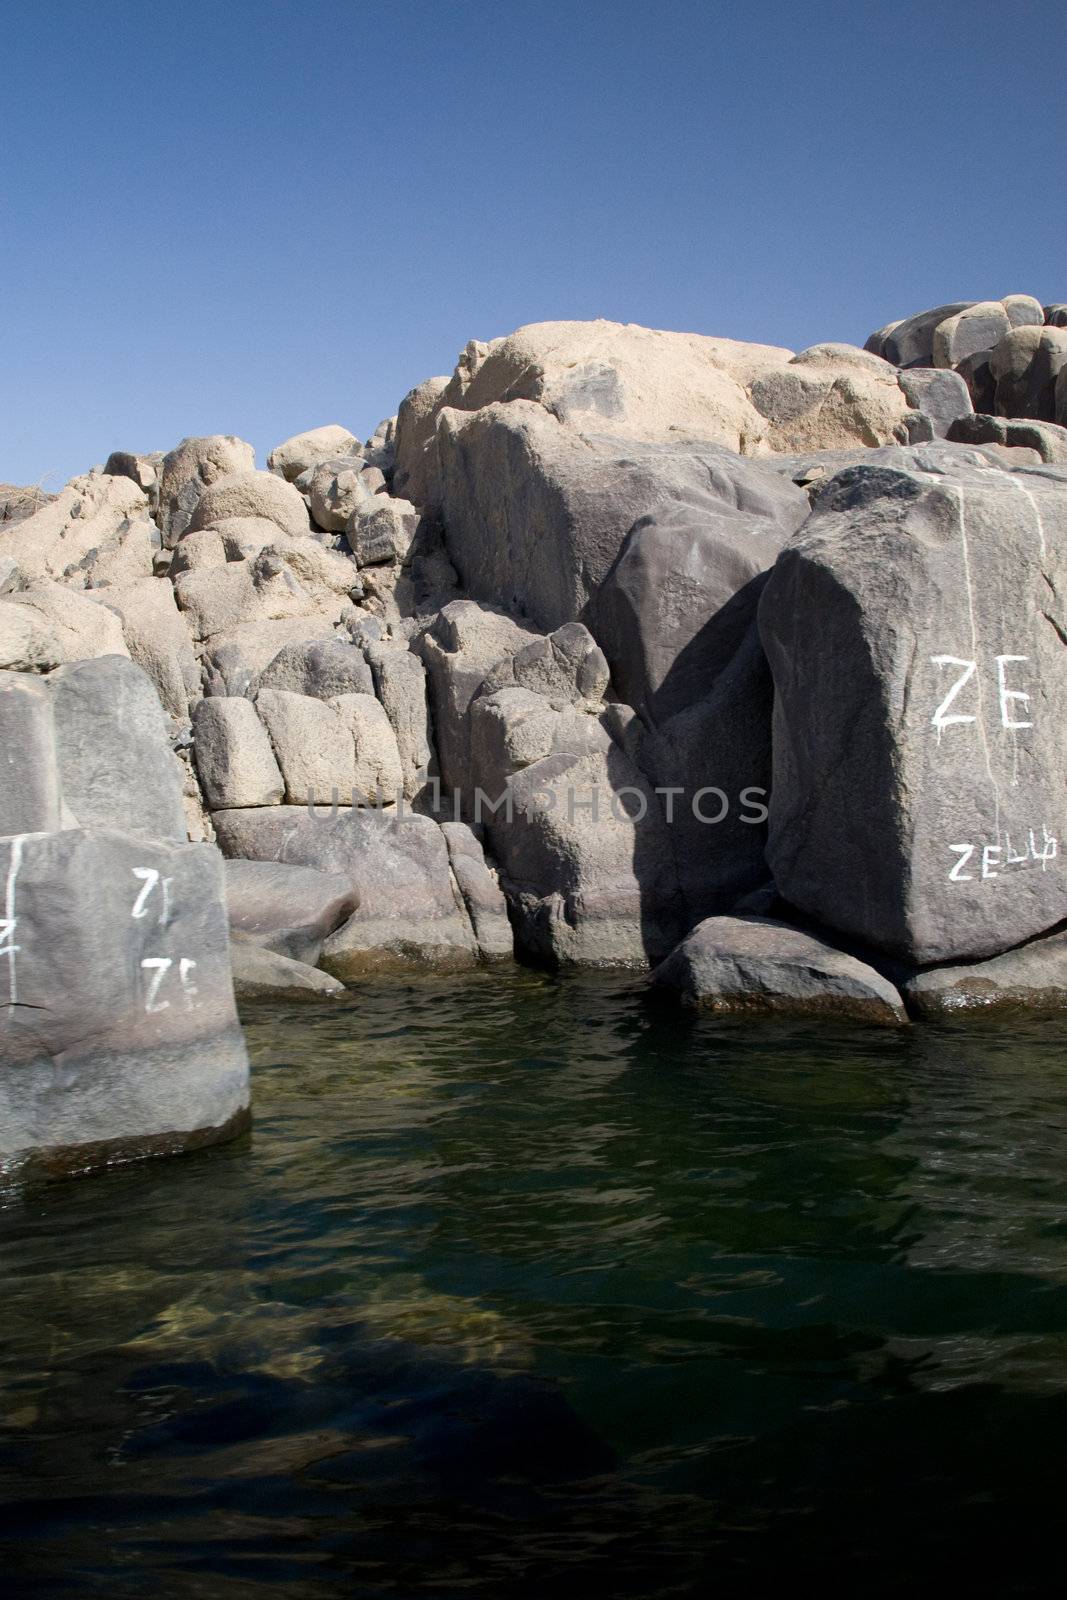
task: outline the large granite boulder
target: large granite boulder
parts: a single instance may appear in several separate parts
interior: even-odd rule
[[[61,795],[56,751],[52,695],[46,681],[22,672],[0,671],[0,836],[55,831],[61,826]]]
[[[190,524],[199,501],[206,488],[223,476],[253,471],[255,462],[254,446],[233,436],[214,435],[186,438],[164,457],[159,472],[159,497],[157,514],[165,545],[172,549]]]
[[[166,578],[142,577],[129,582],[109,586],[100,596],[100,603],[119,615],[124,639],[131,658],[153,682],[165,711],[175,719],[184,720],[202,692],[200,668],[194,654],[191,632],[177,606],[172,586]]]
[[[274,448],[267,457],[267,468],[290,482],[325,459],[346,455],[358,455],[361,449],[361,441],[340,425],[332,423],[294,436]]]
[[[240,1002],[269,1001],[289,1003],[298,1002],[312,1002],[342,998],[347,992],[343,983],[311,965],[241,939],[235,939],[231,945],[231,961],[235,998]]]
[[[242,697],[213,696],[199,701],[192,716],[192,730],[196,767],[205,800],[210,809],[226,809],[280,804],[284,796],[285,784],[267,731],[251,701]]]
[[[0,523],[0,555],[14,559],[25,582],[43,578],[57,579],[146,515],[148,503],[145,493],[131,480],[93,472],[73,479],[63,490],[34,514],[11,525]]]
[[[281,477],[269,472],[245,471],[222,475],[202,491],[188,526],[191,531],[217,526],[221,521],[240,518],[261,518],[272,522],[284,533],[297,537],[306,536],[310,530],[307,508],[298,491]]]
[[[412,800],[422,790],[435,758],[432,748],[425,668],[421,659],[408,648],[406,641],[379,640],[369,640],[363,652],[373,675],[373,689],[384,709],[395,734],[401,766],[404,797]]]
[[[446,841],[438,824],[427,817],[370,809],[323,808],[313,814],[304,807],[284,806],[261,810],[218,812],[213,816],[220,846],[226,856],[299,865],[345,877],[358,897],[358,910],[326,940],[321,960],[325,969],[345,982],[356,983],[367,974],[416,967],[449,970],[471,966],[478,960],[478,948],[470,921],[451,877]]]
[[[869,965],[837,949],[819,937],[774,920],[747,916],[722,916],[703,920],[652,975],[653,986],[675,991],[686,1006],[720,1016],[808,1018],[891,1025],[907,1022],[900,994],[891,983]]]
[[[214,847],[136,838],[107,830],[71,829],[0,839],[0,883],[6,884],[0,961],[0,1165],[8,1174],[32,1163],[56,1171],[79,1171],[145,1155],[197,1147],[230,1136],[247,1123],[249,1095],[247,1058],[234,1007],[220,857]]]
[[[1067,1011],[1067,932],[1061,931],[982,962],[931,968],[910,975],[902,985],[908,1006],[920,1019],[937,1021],[960,1015],[1052,1014]]]
[[[846,447],[853,443],[874,447],[892,443],[907,409],[894,367],[877,355],[843,344],[820,344],[799,353],[783,365],[774,366],[749,386],[752,403],[766,420],[765,447],[784,452]]]
[[[316,965],[325,940],[352,915],[358,905],[358,896],[348,876],[281,862],[233,858],[225,861],[225,884],[231,937],[252,943],[296,961]]]
[[[147,676],[129,658],[112,656],[61,666],[46,679],[51,689],[60,785],[64,801],[82,828],[116,829],[158,840],[184,842],[187,838],[180,769],[171,747],[168,725],[155,690]]]
[[[1067,916],[1067,889],[1059,843],[1063,830],[1063,729],[1067,722],[1067,540],[1067,479],[1053,467],[1006,472],[937,445],[881,453],[878,463],[848,468],[825,488],[809,523],[779,557],[760,601],[760,629],[775,681],[774,772],[768,859],[783,897],[820,921],[919,964],[985,957],[1046,930]]]

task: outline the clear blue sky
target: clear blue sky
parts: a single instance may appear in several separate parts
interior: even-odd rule
[[[770,0],[376,0],[102,0],[7,0],[2,37],[0,312],[4,321],[0,480],[57,485],[118,448],[167,449],[186,433],[235,432],[265,451],[295,431],[337,420],[364,437],[423,376],[450,371],[466,339],[494,337],[530,320],[601,317],[802,347],[823,338],[862,342],[873,326],[941,301],[1024,292],[1067,301],[1067,220],[1062,191],[1067,10],[1063,2]]]

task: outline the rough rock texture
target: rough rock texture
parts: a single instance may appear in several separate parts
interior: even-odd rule
[[[196,766],[205,799],[211,809],[251,807],[280,804],[284,795],[284,782],[266,729],[249,700],[237,697],[210,697],[199,702],[193,713],[192,724]]]
[[[41,579],[25,589],[21,589],[0,604],[0,640],[9,629],[13,644],[23,638],[25,649],[39,658],[35,665],[42,667],[110,655],[128,655],[121,617],[98,600],[48,579]],[[7,664],[14,666],[15,662],[9,658]]]
[[[14,560],[26,582],[41,578],[60,578],[101,546],[111,542],[130,522],[145,515],[149,501],[143,491],[130,480],[93,472],[73,479],[56,497],[31,516],[10,525],[0,522],[0,554]]]
[[[100,597],[101,604],[116,612],[121,621],[123,637],[131,658],[153,682],[165,711],[174,718],[182,720],[188,717],[191,706],[202,694],[200,669],[194,654],[191,634],[177,607],[171,584],[156,578],[148,577],[109,587]]]
[[[1028,417],[1050,421],[1057,421],[1056,384],[1059,373],[1067,364],[1067,328],[1026,326],[1011,329],[996,346],[989,357],[989,367],[994,385],[996,414],[1008,417]]]
[[[24,673],[0,671],[0,836],[55,831],[61,826],[61,800],[52,701],[48,684]]]
[[[263,670],[259,680],[260,688],[281,689],[323,700],[331,700],[342,694],[373,694],[373,681],[371,671],[361,651],[340,639],[306,641],[284,646]]]
[[[189,525],[191,531],[217,526],[222,520],[257,517],[274,523],[284,533],[299,537],[309,533],[307,509],[298,491],[283,479],[269,472],[246,471],[233,473],[220,477],[202,491]]]
[[[813,1017],[886,1025],[904,1024],[906,1016],[899,992],[872,967],[838,950],[824,940],[777,921],[753,917],[722,916],[704,919],[652,975],[653,985],[675,991],[686,1006],[719,1015],[758,1017]]]
[[[165,545],[172,549],[190,524],[191,518],[206,487],[225,476],[253,472],[255,461],[254,447],[235,437],[218,435],[186,438],[163,458],[159,476],[159,522]]]
[[[273,449],[267,459],[268,469],[290,482],[325,459],[346,455],[358,455],[361,449],[360,441],[341,425],[334,424],[324,426],[295,435]]]
[[[256,698],[256,709],[268,732],[285,784],[286,800],[293,804],[348,802],[354,786],[355,762],[352,732],[346,720],[333,705],[310,697],[282,690],[261,689]]]
[[[1063,832],[1062,728],[1067,724],[1065,482],[1052,468],[1003,473],[976,454],[972,464],[932,446],[883,454],[882,464],[849,468],[827,486],[808,525],[779,558],[760,602],[760,629],[775,679],[774,770],[768,860],[784,898],[825,923],[919,964],[985,956],[1046,930],[1067,916],[1067,892],[1058,842]]]
[[[106,657],[62,666],[47,678],[52,695],[60,782],[64,800],[82,828],[116,829],[158,840],[187,841],[180,772],[171,749],[165,717],[151,680],[131,661],[125,657]]]
[[[963,360],[974,357],[981,352],[991,352],[1001,339],[1010,333],[1012,326],[1006,308],[998,301],[978,302],[945,319],[935,328],[933,340],[933,366],[940,368],[954,368]]]
[[[840,447],[853,442],[873,447],[891,443],[907,409],[893,366],[876,355],[845,345],[820,345],[803,352],[759,378],[750,388],[751,401],[767,421],[764,446],[774,451],[796,451]]]
[[[1036,459],[1050,464],[1067,465],[1067,430],[1053,423],[976,414],[959,418],[950,425],[948,437],[954,442],[982,446],[998,446],[1007,450],[1032,450]],[[1021,458],[1019,465],[1026,464]]]
[[[344,996],[346,991],[343,983],[310,965],[258,945],[237,939],[231,943],[230,953],[235,997],[240,1002],[267,1000],[292,1002],[334,999]]]
[[[399,407],[396,430],[396,454],[393,486],[396,493],[404,495],[417,506],[423,505],[428,497],[429,487],[426,457],[433,444],[438,409],[442,394],[447,390],[450,378],[437,376],[426,380],[408,393]]]
[[[346,526],[346,533],[354,558],[360,567],[382,564],[400,564],[408,554],[418,524],[419,513],[409,501],[376,496],[382,503],[355,509]]]
[[[347,875],[316,871],[307,867],[271,861],[231,859],[224,864],[230,935],[300,962],[316,965],[324,942],[358,907],[358,897]]]
[[[374,493],[361,473],[362,461],[341,457],[324,460],[301,477],[301,485],[306,481],[311,514],[318,528],[331,532],[343,533],[355,513],[373,509]]]
[[[386,805],[394,803],[404,794],[404,776],[396,737],[385,711],[372,694],[351,693],[338,696],[329,702],[350,730],[354,747],[354,764],[350,798],[353,804]]]
[[[196,640],[207,641],[247,624],[296,617],[327,616],[332,623],[338,621],[345,601],[336,595],[325,608],[320,600],[298,581],[283,557],[267,549],[250,561],[233,561],[220,570],[202,568],[180,574],[175,583],[175,595]]]
[[[938,967],[914,974],[902,986],[909,1008],[922,1019],[939,1020],[961,1013],[968,1015],[978,1012],[999,1015],[1018,1013],[1051,1013],[1067,1011],[1067,933],[1062,931],[982,962],[965,966]]]
[[[108,831],[69,830],[0,840],[0,881],[7,883],[8,940],[0,955],[0,979],[5,1003],[0,1008],[0,1164],[8,1173],[31,1161],[53,1170],[82,1171],[113,1161],[214,1142],[245,1125],[249,1096],[247,1059],[234,1008],[222,884],[222,861],[211,845],[168,845]]]
[[[421,965],[443,970],[470,966],[477,960],[477,947],[466,911],[459,908],[449,869],[448,852],[441,829],[430,818],[352,809],[310,816],[305,808],[287,806],[265,810],[221,812],[214,817],[220,845],[226,856],[291,863],[345,876],[359,897],[358,911],[326,941],[321,964],[342,981],[357,982],[366,974]]]
[[[487,867],[481,842],[467,825],[455,821],[442,824],[453,877],[460,892],[472,925],[482,959],[488,961],[511,959],[513,955],[513,938],[505,898],[496,875]]]
[[[909,404],[929,421],[929,438],[946,438],[950,425],[959,418],[971,415],[974,409],[966,382],[957,372],[931,368],[916,368],[898,374],[900,387]],[[906,442],[924,442],[916,437]]]
[[[420,659],[408,649],[406,644],[372,640],[366,647],[365,654],[373,676],[373,688],[387,715],[396,737],[401,765],[404,797],[411,800],[418,795],[435,760],[431,743],[425,667]]]
[[[320,613],[309,617],[288,617],[253,623],[240,624],[214,637],[204,652],[205,690],[208,694],[254,695],[260,675],[287,644],[332,640],[334,636],[334,621]]]

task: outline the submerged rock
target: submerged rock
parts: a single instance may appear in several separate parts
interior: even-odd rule
[[[985,961],[964,966],[944,966],[913,974],[903,984],[904,997],[914,1013],[925,1020],[938,1020],[960,1014],[984,1013],[1003,1016],[1021,1012],[1048,1014],[1067,1011],[1067,932],[1059,932]]]

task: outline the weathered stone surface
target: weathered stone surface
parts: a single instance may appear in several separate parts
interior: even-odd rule
[[[47,679],[52,695],[62,798],[82,828],[117,829],[156,840],[187,841],[180,774],[170,744],[166,720],[155,689],[147,675],[128,658],[113,656],[58,667]]]
[[[3,614],[8,617],[16,608],[28,617],[27,627],[40,655],[64,663],[111,655],[128,655],[120,616],[98,600],[48,579],[41,579],[25,589],[20,590],[2,603]]]
[[[374,494],[361,475],[361,462],[340,457],[321,462],[300,479],[302,484],[306,481],[312,519],[319,528],[331,532],[343,532],[355,514],[362,510],[374,510]]]
[[[175,546],[168,575],[173,579],[186,572],[204,568],[217,569],[225,566],[228,558],[221,535],[217,529],[203,529],[184,533]]]
[[[50,670],[66,660],[66,652],[56,632],[46,618],[30,607],[0,600],[0,669],[18,672],[38,672]]]
[[[253,472],[256,453],[251,445],[233,436],[216,436],[188,437],[163,458],[159,474],[159,498],[158,517],[165,544],[172,549],[189,524],[204,489],[222,477]]]
[[[256,708],[267,729],[285,784],[286,800],[293,804],[347,802],[353,789],[355,774],[353,737],[348,723],[334,706],[308,696],[275,689],[261,689],[256,696]]]
[[[143,517],[149,504],[143,491],[131,480],[93,472],[73,479],[56,497],[33,515],[11,525],[0,523],[0,554],[15,560],[25,581],[59,577],[103,545],[113,542],[129,523]]]
[[[155,557],[159,548],[159,532],[148,516],[126,520],[117,530],[65,571],[62,576],[67,583],[92,589],[102,589],[153,575]]]
[[[1043,307],[1035,297],[1023,294],[1016,294],[1003,297],[1001,302],[1005,309],[1012,328],[1027,325],[1042,325],[1045,320]]]
[[[426,454],[433,449],[437,413],[442,394],[447,390],[450,380],[442,375],[428,379],[410,391],[401,403],[397,416],[393,486],[395,492],[405,496],[417,506],[423,506],[428,496],[430,481],[427,471]]]
[[[436,744],[444,783],[453,790],[468,791],[473,788],[470,769],[470,727],[467,713],[470,703],[491,667],[537,637],[510,617],[467,600],[452,602],[439,613],[432,628],[419,641],[420,652],[428,673]]]
[[[467,593],[484,603],[527,615],[547,632],[580,618],[586,605],[607,576],[631,530],[643,516],[673,519],[681,514],[679,502],[707,515],[709,526],[726,529],[742,514],[734,530],[743,545],[762,518],[779,524],[784,539],[808,511],[805,497],[767,464],[747,462],[713,445],[652,444],[579,436],[528,402],[515,401],[468,414],[443,412],[437,433],[442,511],[449,553]],[[594,623],[592,629],[615,671],[612,652]]]
[[[1064,833],[1061,731],[1067,723],[1065,573],[1062,530],[1067,509],[1067,486],[1054,468],[1007,473],[936,446],[882,453],[880,464],[847,469],[827,486],[808,525],[779,558],[760,602],[760,629],[775,678],[774,773],[768,860],[785,899],[824,922],[919,964],[988,956],[1047,929],[1067,916],[1067,891],[1058,841]]]
[[[953,368],[960,362],[986,351],[991,351],[1011,330],[1012,326],[1005,308],[999,300],[976,303],[942,321],[934,330],[932,365],[938,368]]]
[[[481,844],[471,829],[463,823],[447,822],[441,825],[447,846],[452,873],[461,894],[476,937],[479,952],[483,960],[494,961],[513,958],[514,943],[504,895],[496,876],[487,866]]]
[[[200,701],[194,709],[192,723],[196,766],[205,799],[211,809],[265,806],[280,804],[284,794],[284,783],[267,731],[249,699],[215,696]]]
[[[969,307],[974,302],[955,302],[931,309],[898,321],[885,333],[881,355],[899,368],[934,366],[933,354],[934,334],[939,324]]]
[[[0,1162],[8,1172],[31,1160],[55,1170],[83,1170],[116,1161],[213,1142],[245,1126],[249,1098],[247,1057],[234,1009],[220,858],[213,846],[150,842],[113,832],[76,830],[0,839],[0,873],[15,929],[0,957],[0,1058]]]
[[[548,698],[577,703],[585,701],[599,702],[609,686],[609,671],[606,658],[590,632],[583,624],[575,622],[565,625],[551,634],[535,640],[498,663],[482,682],[483,693],[514,686]]]
[[[240,625],[215,636],[204,654],[205,676],[205,692],[209,694],[242,695],[254,696],[260,674],[287,644],[331,640],[335,637],[333,621],[322,613],[308,617],[293,617]]]
[[[746,393],[746,386],[763,373],[789,360],[792,352],[773,347],[597,320],[582,322],[550,322],[529,325],[502,339],[468,344],[438,404],[469,411],[497,402],[530,401],[577,431],[610,432],[616,437],[663,442],[684,438],[714,442],[741,454],[757,454],[764,446],[765,424]]]
[[[411,502],[378,494],[379,504],[356,509],[346,527],[347,537],[355,559],[360,567],[381,564],[400,564],[407,555],[418,524],[419,514]]]
[[[358,896],[346,874],[320,872],[311,868],[273,861],[233,859],[225,862],[225,878],[230,935],[313,966],[318,962],[324,940],[347,920],[358,907]]]
[[[47,492],[38,485],[23,486],[0,483],[0,535],[14,524],[31,516],[57,498],[54,494]]]
[[[664,956],[684,931],[685,918],[668,831],[650,784],[619,747],[612,746],[607,752],[555,753],[524,768],[510,780],[513,810],[501,809],[484,819],[512,911],[518,945],[535,958],[558,965],[641,967]]]
[[[131,658],[152,680],[165,712],[181,721],[188,717],[190,705],[200,698],[202,691],[200,670],[194,654],[191,634],[177,607],[172,586],[166,579],[143,577],[130,583],[110,586],[100,597],[101,604],[116,612],[121,621],[123,637]]]
[[[373,690],[383,707],[395,734],[401,764],[404,797],[411,800],[420,792],[431,769],[436,762],[431,743],[426,677],[426,671],[420,658],[408,649],[406,643],[370,640],[365,647],[365,655],[373,676]]]
[[[915,368],[898,373],[899,385],[909,404],[930,420],[930,438],[945,438],[951,423],[958,419],[972,414],[974,409],[966,382],[958,373],[934,368]]]
[[[1028,417],[1049,421],[1056,420],[1056,384],[1059,374],[1067,364],[1067,328],[1027,326],[1012,329],[992,351],[989,361],[990,370],[995,386],[995,410],[998,415],[1017,418]]]
[[[350,729],[354,746],[354,765],[350,796],[352,804],[386,805],[394,803],[403,795],[404,780],[397,740],[385,711],[372,693],[346,693],[333,698],[330,703]]]
[[[272,450],[267,459],[268,469],[290,482],[325,459],[348,455],[357,456],[361,449],[360,441],[341,425],[333,424],[307,431],[292,437]]]
[[[269,472],[246,471],[233,473],[217,479],[203,490],[189,524],[190,531],[216,527],[223,522],[236,519],[261,518],[274,524],[281,532],[294,537],[306,536],[311,531],[306,506],[297,490],[283,479]]]
[[[237,939],[231,942],[231,959],[235,997],[240,1002],[263,1000],[293,1002],[340,998],[346,994],[345,984],[312,966],[256,944]]]
[[[373,694],[374,686],[371,671],[360,649],[339,639],[304,641],[284,646],[262,671],[259,680],[259,688],[281,689],[322,700],[332,700],[339,695],[356,694]]]
[[[777,921],[754,917],[721,916],[703,920],[652,975],[653,985],[675,991],[685,1005],[717,1015],[759,1017],[810,1017],[884,1025],[903,1025],[907,1019],[898,990],[872,967],[834,948],[822,939]]]
[[[412,965],[448,969],[473,965],[478,950],[466,912],[458,908],[450,874],[447,849],[442,831],[430,818],[363,809],[323,811],[312,818],[304,807],[285,806],[267,810],[220,812],[215,817],[220,845],[226,855],[292,863],[346,876],[359,898],[358,910],[325,943],[322,966],[344,982],[357,982],[368,973],[397,970]]]
[[[891,443],[906,410],[894,367],[875,355],[850,346],[829,344],[812,347],[758,378],[749,388],[752,402],[767,422],[764,445],[773,451],[795,451],[842,447],[854,442],[872,447]]]
[[[149,502],[158,501],[159,480],[164,458],[163,452],[139,453],[114,450],[108,457],[103,470],[106,475],[128,477],[149,497]]]
[[[46,682],[23,673],[2,671],[0,675],[0,836],[55,831],[61,826],[61,802],[51,693]],[[0,986],[4,974],[0,965]]]
[[[924,1020],[941,1020],[961,1013],[968,1016],[976,1012],[997,1016],[1015,1013],[1046,1014],[1067,1011],[1067,933],[1059,932],[980,963],[933,968],[913,974],[902,986],[909,1008]]]
[[[1005,450],[1034,451],[1038,460],[1051,464],[1067,464],[1067,430],[1053,423],[976,414],[958,419],[949,427],[949,438],[954,442],[982,446],[998,446]],[[1026,458],[1020,456],[1019,465],[1026,465]]]
[[[311,617],[324,612],[323,602],[304,587],[288,567],[284,558],[267,549],[250,561],[233,561],[221,569],[198,569],[180,574],[174,585],[176,598],[197,640],[206,641],[247,624],[296,617]],[[336,594],[324,609],[332,622],[339,620],[344,601]]]

